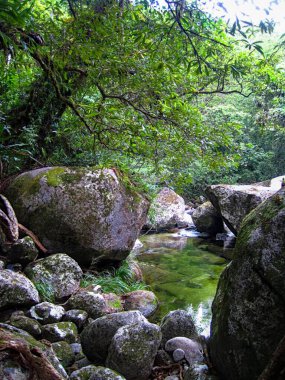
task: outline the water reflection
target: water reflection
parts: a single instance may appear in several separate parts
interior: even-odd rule
[[[208,335],[209,325],[211,314],[211,304],[215,293],[218,280],[221,272],[226,264],[226,260],[218,255],[211,252],[211,246],[215,247],[215,253],[219,248],[211,244],[200,238],[189,238],[172,234],[159,234],[155,235],[148,235],[140,238],[144,245],[138,258],[141,267],[143,271],[145,280],[156,294],[160,302],[160,308],[155,318],[156,323],[166,314],[171,310],[180,309],[190,310],[194,318],[201,333]]]

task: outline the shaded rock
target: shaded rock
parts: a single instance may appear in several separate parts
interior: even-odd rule
[[[176,337],[167,341],[165,345],[165,350],[168,352],[177,352],[178,349],[183,351],[185,355],[184,355],[186,360],[190,365],[197,362],[202,362],[203,360],[203,352],[201,344],[191,339],[183,337]],[[181,351],[178,352],[181,353]]]
[[[51,342],[65,341],[69,343],[73,343],[77,341],[78,339],[78,334],[77,329],[75,324],[71,322],[57,322],[59,323],[48,324],[42,327],[42,334],[43,338],[48,340]]]
[[[4,261],[0,260],[0,270],[4,269],[5,268],[5,264]]]
[[[173,363],[173,359],[172,358],[165,350],[161,349],[159,350],[158,350],[155,358],[154,365],[155,366],[163,367],[161,366],[167,366]]]
[[[183,375],[183,379],[186,380],[219,380],[216,376],[208,375],[208,373],[209,369],[207,365],[200,364],[194,364],[185,371]]]
[[[183,349],[177,348],[179,349],[174,350],[172,354],[174,362],[178,362],[184,359],[185,355],[185,353]]]
[[[123,295],[122,297],[124,302],[124,310],[126,311],[135,310],[139,310],[146,318],[149,317],[154,314],[158,307],[158,302],[157,298],[153,292],[145,290],[138,290]]]
[[[69,321],[75,323],[78,329],[80,330],[84,327],[87,322],[88,318],[88,314],[87,312],[83,310],[74,309],[66,312],[63,318],[64,321]]]
[[[199,232],[205,232],[213,236],[224,231],[223,220],[221,216],[211,203],[212,202],[205,202],[196,209],[194,211],[192,215],[193,221],[196,227]]]
[[[36,340],[29,334],[25,331],[6,324],[0,324],[0,337],[2,345],[8,337],[8,341],[16,341],[22,344],[30,350],[38,350],[49,362],[55,369],[57,371],[58,375],[57,379],[67,379],[68,377],[64,369],[51,348]],[[32,378],[35,380],[43,380],[44,378],[45,368],[33,368],[35,369],[28,368],[26,364],[23,360],[24,353],[19,353],[16,349],[12,350],[6,349],[0,352],[6,356],[0,362],[0,379],[15,380],[29,380]],[[8,377],[6,371],[7,367],[12,369],[14,364],[16,369],[17,367],[16,377]],[[26,377],[27,372],[25,371],[28,369],[28,378],[21,377],[23,372]],[[13,375],[13,371],[11,372],[7,371],[9,375]]]
[[[15,178],[7,189],[7,193],[20,222],[26,226],[36,234],[47,249],[53,252],[67,252],[81,264],[89,265],[93,259],[112,260],[120,261],[126,258],[133,246],[144,223],[149,203],[135,188],[126,175],[116,169],[109,169],[62,167],[48,167],[24,173]]]
[[[31,280],[35,284],[48,288],[52,296],[59,300],[66,298],[78,290],[81,278],[83,273],[77,262],[67,255],[62,253],[58,253],[30,264],[25,268],[25,273]]]
[[[39,302],[39,295],[37,290],[31,281],[23,275],[12,271],[7,269],[8,270],[0,270],[0,309],[16,306],[18,307],[22,305],[28,306],[35,304]]]
[[[86,311],[90,317],[95,319],[100,317],[106,314],[106,306],[107,308],[106,302],[102,294],[95,293],[91,291],[81,290],[68,299],[66,306],[69,309],[80,309]]]
[[[90,380],[90,378],[95,371],[97,367],[94,365],[89,365],[72,372],[70,376],[70,380]]]
[[[163,188],[157,195],[151,204],[148,212],[146,224],[144,226],[144,230],[151,230],[160,231],[169,229],[177,226],[178,223],[184,218],[185,208],[185,204],[184,199],[177,194],[172,190],[168,188]]]
[[[160,344],[161,336],[160,327],[145,321],[139,323],[120,327],[113,338],[108,351],[108,356],[105,364],[110,368],[120,372],[128,380],[146,380],[150,374],[158,348]]]
[[[38,255],[38,251],[32,239],[28,236],[27,236],[22,239],[17,240],[11,247],[8,251],[7,254],[7,258],[8,262],[13,263],[19,263],[25,266],[36,259]]]
[[[66,369],[68,369],[66,368],[72,365],[72,364],[75,360],[75,356],[70,344],[64,341],[60,341],[58,342],[52,343],[52,348],[56,356],[59,360],[62,366]]]
[[[53,323],[60,321],[64,314],[65,314],[65,310],[62,306],[53,304],[54,303],[46,302],[42,302],[32,307],[29,311],[29,315],[34,319],[41,322],[42,324],[46,324]]]
[[[162,319],[161,324],[162,339],[161,343],[163,347],[166,342],[172,338],[177,337],[177,336],[190,338],[194,339],[198,337],[198,334],[196,329],[195,324],[190,314],[183,310],[175,310],[170,312]]]
[[[74,355],[76,360],[77,360],[81,359],[85,357],[83,353],[81,344],[79,343],[73,343],[71,344],[70,345],[70,346]]]
[[[269,360],[281,339],[285,334],[285,311],[284,306],[285,296],[285,235],[284,231],[285,221],[285,190],[281,190],[254,209],[244,220],[238,235],[235,250],[234,260],[226,268],[221,276],[212,308],[213,314],[211,328],[210,347],[212,362],[218,370],[223,378],[227,378],[235,380],[257,379]]]
[[[249,212],[255,208],[266,199],[275,193],[273,189],[260,186],[244,185],[213,185],[207,187],[206,192],[208,198],[223,218],[224,221],[230,230],[236,235],[244,218]]]
[[[81,340],[82,348],[84,353],[90,361],[94,361],[98,360],[105,361],[107,357],[109,347],[111,343],[113,337],[119,328],[126,325],[137,323],[142,323],[147,321],[139,311],[130,311],[128,312],[123,312],[111,314],[98,318],[85,328],[81,334]]]
[[[19,312],[15,312],[11,315],[10,320],[10,324],[20,329],[24,330],[30,334],[34,337],[37,338],[41,335],[42,328],[40,323],[39,322],[24,315],[24,313],[20,314]]]

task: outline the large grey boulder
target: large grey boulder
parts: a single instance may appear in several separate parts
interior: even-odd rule
[[[145,317],[138,311],[130,311],[126,312],[122,312],[111,314],[98,318],[86,327],[81,334],[81,340],[82,348],[84,353],[90,361],[94,361],[98,360],[105,361],[107,357],[109,347],[111,343],[113,337],[119,328],[123,326],[131,324],[138,323],[146,322]]]
[[[213,317],[211,327],[210,347],[212,362],[218,370],[223,378],[237,380],[257,379],[269,360],[281,339],[285,334],[285,242],[285,189],[280,191],[253,210],[243,221],[236,243],[234,259],[221,275],[213,305]]]
[[[221,216],[211,203],[212,202],[205,202],[194,210],[192,217],[194,223],[196,227],[199,232],[205,232],[211,235],[215,235],[224,231],[223,220]]]
[[[159,192],[152,202],[148,211],[147,220],[144,226],[144,230],[151,230],[160,231],[169,229],[175,227],[180,224],[181,220],[184,220],[185,215],[185,203],[183,198],[170,189],[165,187]]]
[[[266,199],[274,194],[277,191],[269,187],[249,185],[213,185],[207,187],[206,192],[208,198],[219,213],[230,230],[236,235],[237,235],[244,217]]]
[[[162,340],[161,342],[163,347],[166,342],[172,338],[179,336],[193,339],[196,339],[198,336],[194,321],[191,315],[184,310],[175,310],[170,312],[162,319],[161,324]]]
[[[66,298],[78,290],[83,273],[76,261],[67,255],[62,253],[56,254],[29,264],[25,270],[25,274],[29,277],[32,282],[38,286],[38,289],[48,289],[50,297],[59,300]]]
[[[30,280],[22,274],[14,272],[10,270],[0,270],[0,309],[16,306],[16,307],[23,306],[30,306],[35,304],[40,301],[38,291]]]
[[[74,309],[80,309],[86,311],[91,318],[95,319],[107,314],[107,304],[102,294],[96,293],[92,291],[84,290],[80,289],[80,291],[70,297],[67,302],[66,306],[69,310]]]
[[[55,252],[67,252],[81,264],[89,264],[93,259],[122,260],[129,254],[145,221],[147,211],[149,203],[144,197],[137,192],[134,186],[126,176],[118,170],[114,169],[80,168],[62,167],[48,167],[23,173],[14,179],[6,192],[8,197],[14,208],[19,221],[35,233],[48,250]]]
[[[135,324],[127,325],[119,328],[113,338],[108,351],[108,356],[106,362],[106,366],[117,371],[127,378],[127,380],[144,380],[148,379],[152,369],[155,357],[159,347],[161,339],[161,334],[159,326],[146,321]]]

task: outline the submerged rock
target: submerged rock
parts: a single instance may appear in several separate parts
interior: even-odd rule
[[[280,191],[253,210],[243,221],[236,243],[234,259],[221,275],[213,305],[213,315],[211,327],[210,347],[212,362],[218,370],[223,378],[235,380],[257,379],[268,362],[278,343],[285,334],[285,311],[284,307],[285,293],[285,189]]]
[[[223,220],[221,216],[211,203],[212,202],[205,202],[194,210],[192,217],[194,223],[196,227],[199,232],[205,232],[213,236],[224,231]]]
[[[77,168],[70,167],[48,167],[23,173],[14,179],[7,190],[7,195],[13,206],[20,222],[26,226],[36,234],[47,249],[53,252],[67,252],[81,264],[88,265],[94,259],[121,261],[126,258],[133,246],[144,223],[149,203],[137,190],[127,177],[117,169]]]
[[[108,355],[106,363],[108,367],[117,371],[127,378],[127,380],[146,380],[150,375],[154,361],[156,355],[161,341],[161,335],[160,328],[156,325],[152,324],[147,321],[120,327],[113,338],[108,351]]]
[[[36,304],[40,301],[38,291],[30,280],[22,274],[14,272],[10,270],[0,270],[0,309],[16,306],[16,307],[23,306],[28,306]]]
[[[206,188],[206,192],[207,196],[218,212],[219,212],[229,229],[236,235],[240,228],[242,222],[246,215],[266,199],[274,194],[276,191],[269,187],[249,185],[213,185]]]
[[[28,265],[25,270],[26,275],[30,278],[33,283],[37,285],[39,289],[42,288],[42,291],[48,291],[50,298],[54,298],[58,300],[64,299],[74,293],[78,290],[83,273],[76,261],[67,255],[62,253],[58,253],[37,261]]]
[[[81,340],[82,348],[84,353],[90,361],[94,361],[98,360],[105,361],[107,357],[109,347],[111,343],[113,337],[119,328],[123,326],[131,324],[138,323],[146,322],[146,320],[143,316],[139,311],[129,311],[127,312],[122,312],[111,314],[98,318],[86,327],[81,334]]]

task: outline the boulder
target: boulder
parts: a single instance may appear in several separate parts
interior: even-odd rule
[[[78,330],[82,330],[82,329],[85,325],[87,322],[88,318],[88,314],[86,311],[77,309],[73,309],[68,311],[67,311],[63,317],[64,322],[65,321],[69,321],[75,323],[78,329]]]
[[[73,372],[70,377],[70,380],[102,380],[125,380],[125,378],[116,372],[108,368],[103,367],[99,366],[90,365],[86,367],[85,367]]]
[[[194,339],[198,337],[198,334],[196,329],[195,324],[190,314],[183,310],[175,310],[170,312],[162,319],[161,324],[162,339],[161,343],[164,348],[165,343],[172,338],[179,336]]]
[[[27,236],[22,239],[17,240],[11,247],[7,252],[7,259],[9,263],[19,263],[23,265],[24,266],[33,261],[37,258],[38,254],[38,251],[32,239],[28,236]]]
[[[151,372],[155,357],[159,347],[161,339],[161,334],[159,326],[152,324],[147,321],[144,321],[139,323],[125,326],[119,328],[113,338],[108,351],[108,356],[106,362],[107,367],[119,372],[129,380],[147,380]]]
[[[267,364],[281,339],[285,334],[285,310],[284,306],[285,298],[285,189],[280,191],[254,209],[243,221],[236,243],[234,259],[221,275],[216,294],[212,307],[213,315],[211,326],[210,349],[212,361],[223,378],[235,380],[257,379]]]
[[[113,337],[119,328],[126,325],[145,322],[146,320],[143,316],[139,311],[129,311],[127,312],[122,312],[111,314],[98,318],[86,327],[81,334],[81,340],[82,348],[84,353],[90,361],[94,361],[98,360],[105,361],[107,357],[109,347],[111,343]]]
[[[144,230],[151,230],[158,231],[167,230],[177,226],[184,219],[185,207],[185,203],[183,198],[177,194],[172,190],[168,188],[163,188],[157,195],[151,204],[148,213],[146,222],[144,226]]]
[[[0,324],[0,340],[1,344],[0,361],[0,378],[4,380],[31,380],[29,379],[38,380],[49,379],[60,380],[69,379],[64,369],[50,347],[38,341],[25,331],[15,327],[5,324]],[[33,366],[29,361],[34,360]],[[11,349],[8,348],[12,345]]]
[[[269,187],[249,185],[213,185],[207,187],[206,192],[208,198],[219,213],[230,230],[236,235],[244,218],[249,212],[255,208],[266,199],[274,194],[277,191]]]
[[[62,306],[53,304],[54,303],[46,302],[42,302],[32,307],[29,311],[29,315],[34,319],[44,324],[54,323],[60,321],[64,314],[65,314],[65,310]]]
[[[11,315],[9,323],[13,326],[14,326],[20,329],[24,330],[30,334],[34,337],[37,338],[41,335],[42,329],[41,324],[37,321],[24,315],[24,312],[20,311],[16,311],[18,312],[15,312]]]
[[[211,202],[205,202],[196,209],[194,211],[192,215],[193,221],[196,227],[199,232],[205,232],[212,236],[214,236],[218,233],[224,232],[223,220],[221,216],[218,212],[214,207]]]
[[[134,310],[138,310],[147,318],[154,314],[155,312],[158,308],[158,300],[154,293],[150,291],[144,290],[138,290],[125,294],[122,296],[124,303],[124,310],[127,311]]]
[[[69,309],[80,309],[86,311],[91,318],[95,319],[100,317],[106,314],[107,305],[103,295],[92,291],[84,290],[80,290],[79,292],[70,297],[65,306]]]
[[[59,360],[62,366],[66,369],[72,365],[74,363],[75,359],[75,355],[70,344],[65,341],[60,341],[58,342],[52,343],[52,348],[56,356]]]
[[[11,271],[11,270],[6,269],[0,271],[0,309],[11,307],[28,306],[36,304],[40,301],[38,291],[30,280],[22,274]]]
[[[53,343],[54,342],[64,341],[70,343],[75,343],[78,339],[78,333],[76,325],[72,322],[57,322],[59,323],[48,324],[43,326],[42,331],[42,335],[44,339],[48,340]]]
[[[79,168],[69,167],[48,167],[23,173],[14,179],[7,190],[7,195],[13,206],[19,221],[33,231],[48,250],[54,252],[67,252],[81,264],[88,265],[95,259],[120,261],[126,258],[132,248],[145,221],[149,203],[142,195],[138,193],[135,187],[125,175],[116,169]]]
[[[29,264],[25,269],[25,273],[40,291],[44,292],[45,290],[49,292],[49,297],[57,300],[61,300],[69,296],[78,290],[83,273],[76,261],[67,255],[62,253],[58,253]]]

